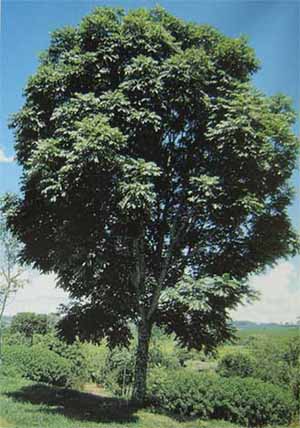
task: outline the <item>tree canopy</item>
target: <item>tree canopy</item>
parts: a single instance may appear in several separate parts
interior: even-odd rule
[[[43,53],[38,71],[30,78],[25,91],[25,106],[12,118],[11,125],[15,129],[17,158],[23,168],[22,196],[6,200],[11,228],[24,243],[23,258],[44,272],[55,271],[60,286],[67,290],[75,301],[60,327],[66,336],[97,339],[106,336],[112,345],[126,342],[130,336],[129,320],[141,325],[141,339],[149,336],[153,323],[159,324],[169,332],[175,332],[180,341],[187,346],[211,348],[231,335],[228,311],[250,292],[246,282],[247,276],[297,251],[298,243],[286,210],[293,196],[289,181],[296,162],[298,142],[291,129],[295,116],[288,98],[283,95],[267,97],[252,86],[251,77],[260,65],[246,38],[229,38],[210,26],[184,22],[158,7],[150,10],[138,9],[125,14],[121,9],[97,8],[76,27],[69,27],[54,31],[48,51]]]
[[[13,317],[10,327],[10,331],[13,333],[18,333],[22,334],[32,342],[34,334],[41,334],[43,335],[51,331],[51,322],[49,317],[45,314],[38,314],[31,312],[20,312]]]

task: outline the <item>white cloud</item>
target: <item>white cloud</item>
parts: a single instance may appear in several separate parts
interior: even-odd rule
[[[261,293],[259,301],[249,305],[241,306],[231,314],[234,320],[247,320],[259,322],[295,322],[300,313],[300,275],[296,268],[292,262],[282,261],[272,269],[270,269],[264,274],[253,276],[250,282],[253,288]]]
[[[3,149],[0,146],[0,163],[10,163],[14,162],[14,158],[13,156],[9,157],[5,154]]]
[[[56,278],[54,274],[44,275],[34,271],[27,274],[27,284],[25,284],[24,288],[19,290],[15,296],[11,300],[7,306],[5,312],[6,315],[13,315],[19,312],[27,312],[48,313],[55,312],[60,304],[66,304],[68,301],[68,294],[61,289],[55,287],[56,282]]]

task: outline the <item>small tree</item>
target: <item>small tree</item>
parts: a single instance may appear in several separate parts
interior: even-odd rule
[[[55,271],[60,286],[69,291],[75,301],[61,324],[61,332],[70,340],[76,336],[97,340],[107,337],[111,346],[128,343],[130,336],[129,321],[139,326],[133,397],[141,402],[145,399],[148,355],[152,326],[157,323],[168,332],[174,332],[183,345],[209,350],[232,335],[228,312],[250,291],[245,282],[249,273],[258,271],[297,250],[297,240],[285,210],[293,195],[288,183],[296,162],[298,143],[290,128],[295,118],[289,100],[283,96],[266,97],[250,85],[251,76],[258,68],[258,60],[244,38],[231,39],[210,26],[187,23],[158,8],[133,10],[126,15],[120,9],[98,8],[75,27],[54,31],[49,49],[43,54],[38,72],[29,80],[25,93],[25,104],[10,122],[16,133],[18,162],[23,166],[22,197],[7,201],[11,228],[24,243],[23,258],[45,272]]]
[[[2,338],[4,325],[3,320],[4,314],[7,304],[12,296],[24,285],[24,279],[22,278],[23,270],[19,262],[20,243],[12,234],[7,227],[5,216],[0,211],[0,363],[2,359]]]
[[[38,314],[30,312],[22,312],[13,317],[10,327],[10,331],[13,333],[20,333],[30,340],[31,344],[32,344],[34,334],[42,334],[42,335],[46,334],[51,331],[51,326],[47,315],[43,314]]]

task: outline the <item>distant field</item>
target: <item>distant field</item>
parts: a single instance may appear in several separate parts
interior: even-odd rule
[[[237,335],[238,339],[238,343],[243,344],[245,341],[245,339],[253,338],[257,340],[263,339],[278,342],[284,341],[282,342],[288,341],[294,337],[300,337],[300,331],[299,327],[258,327],[256,328],[252,328],[239,330]]]
[[[293,338],[298,339],[300,338],[300,328],[296,326],[295,327],[273,326],[261,327],[257,327],[245,328],[237,330],[236,339],[233,343],[229,343],[219,347],[218,350],[218,354],[217,358],[220,358],[229,352],[235,351],[240,352],[248,352],[254,343],[263,342],[267,342],[278,345],[282,344],[283,345],[288,342]]]
[[[251,335],[264,335],[278,337],[278,336],[282,337],[286,337],[299,334],[300,333],[300,329],[298,326],[290,327],[278,326],[274,326],[276,327],[255,327],[251,328],[239,329],[238,333],[240,337]]]
[[[232,343],[228,343],[222,346],[218,347],[218,350],[216,359],[218,359],[228,352],[236,351],[247,352],[251,348],[253,344],[262,341],[280,345],[281,344],[283,345],[288,342],[293,338],[300,340],[300,328],[297,326],[293,326],[289,327],[277,325],[261,326],[242,328],[237,328],[236,338]],[[169,337],[165,336],[159,340],[159,345],[163,351],[171,355],[174,353],[175,340],[173,336]],[[194,351],[193,354],[194,355],[193,360],[197,361],[190,361],[188,366],[198,368],[198,362],[202,360],[206,360],[202,353]]]

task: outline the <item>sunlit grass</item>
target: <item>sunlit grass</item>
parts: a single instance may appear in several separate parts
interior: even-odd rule
[[[224,421],[205,421],[199,420],[179,421],[166,415],[159,414],[146,410],[134,410],[123,400],[119,400],[113,397],[92,395],[84,392],[66,390],[32,382],[19,378],[3,377],[1,381],[0,408],[1,409],[0,428],[128,428],[241,428],[234,424]],[[87,391],[91,391],[90,385]]]

